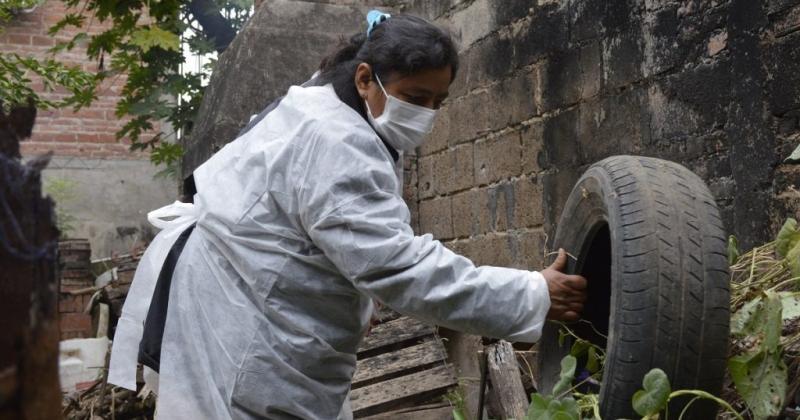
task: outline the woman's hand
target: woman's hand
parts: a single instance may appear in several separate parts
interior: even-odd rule
[[[587,282],[584,277],[577,275],[569,275],[562,272],[566,269],[567,261],[567,257],[566,253],[563,249],[559,249],[559,254],[555,261],[547,268],[540,272],[546,280],[549,292],[551,305],[546,319],[562,321],[577,321],[580,317],[580,313],[583,309],[583,304],[587,297],[586,292]]]

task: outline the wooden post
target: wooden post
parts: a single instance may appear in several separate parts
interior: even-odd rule
[[[500,410],[501,419],[524,419],[528,408],[529,404],[522,382],[517,361],[512,345],[508,342],[502,340],[487,347],[488,357],[489,378],[492,386],[492,395]]]
[[[0,418],[31,420],[36,419],[61,419],[61,396],[58,378],[58,354],[59,338],[57,305],[56,254],[58,233],[54,223],[53,203],[48,198],[42,198],[40,173],[50,157],[32,159],[27,165],[20,162],[19,141],[30,135],[37,110],[32,106],[15,108],[7,116],[0,105],[0,303],[0,398]]]

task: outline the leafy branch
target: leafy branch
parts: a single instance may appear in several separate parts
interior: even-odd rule
[[[116,134],[117,139],[128,138],[132,151],[149,151],[153,164],[176,165],[184,152],[175,140],[190,133],[204,92],[204,87],[213,68],[207,67],[195,72],[181,71],[186,61],[184,50],[193,55],[202,56],[223,51],[252,13],[253,0],[186,0],[112,2],[101,0],[63,0],[68,10],[62,19],[49,29],[49,35],[55,36],[68,29],[77,30],[76,34],[52,47],[50,58],[40,59],[12,54],[0,54],[0,99],[6,107],[32,98],[39,108],[70,107],[77,109],[89,105],[98,95],[101,86],[121,79],[125,82],[114,114],[126,122]],[[59,63],[55,55],[85,45],[87,58],[97,63],[97,72],[91,73]],[[9,0],[0,5],[0,24],[8,21],[16,9],[36,0]],[[64,88],[70,95],[60,100],[45,99],[34,87],[33,75],[41,81],[45,91],[53,91],[58,87]],[[88,28],[95,23],[102,25],[103,31],[91,33]]]

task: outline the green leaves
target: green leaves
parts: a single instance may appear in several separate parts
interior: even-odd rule
[[[180,40],[177,34],[163,30],[157,26],[149,26],[151,27],[140,28],[134,31],[131,35],[130,44],[140,47],[142,51],[146,53],[152,48],[158,47],[164,50],[180,51]]]
[[[663,370],[655,368],[646,374],[643,381],[643,389],[638,391],[634,394],[632,402],[634,410],[639,414],[643,416],[652,416],[665,409],[671,392],[669,381],[666,374]]]
[[[551,396],[543,396],[539,394],[532,394],[532,400],[526,415],[526,420],[580,420],[580,411],[577,403],[573,398],[569,397],[558,399]]]
[[[576,338],[570,350],[570,355],[576,358],[579,358],[585,355],[586,357],[586,363],[585,367],[588,372],[594,374],[600,371],[604,355],[602,349],[587,340]]]
[[[731,332],[734,336],[742,336],[755,333],[760,327],[760,323],[763,317],[763,306],[762,297],[758,296],[744,304],[739,310],[732,315],[730,324]]]
[[[755,348],[743,354],[732,357],[728,363],[729,372],[737,390],[757,420],[778,415],[786,393],[787,375],[780,345],[780,340],[784,317],[783,312],[784,300],[791,316],[795,314],[797,301],[794,293],[777,293],[769,291],[744,305],[733,317],[731,327],[733,336],[743,337],[754,343]]]
[[[571,388],[574,377],[577,364],[577,359],[571,355],[566,355],[561,362],[561,370],[559,380],[553,388],[552,395],[559,396]]]
[[[729,361],[728,366],[730,374],[738,393],[742,396],[748,407],[752,412],[755,419],[765,419],[769,417],[778,415],[782,406],[786,392],[787,376],[787,371],[780,352],[771,352],[764,350],[758,351],[732,357]]]
[[[782,316],[782,320],[790,320],[795,318],[800,317],[800,292],[782,292],[778,294],[781,298]]]
[[[72,106],[76,110],[87,105],[94,99],[97,81],[93,75],[74,66],[67,66],[52,59],[37,59],[30,57],[24,57],[17,54],[0,54],[0,102],[4,107],[9,108],[16,104],[25,104],[30,97],[37,107],[41,109]],[[42,84],[44,91],[49,92],[61,87],[71,94],[60,100],[55,101],[46,99],[34,92],[30,87],[32,75],[37,75]]]
[[[727,249],[728,257],[728,264],[731,265],[735,264],[738,259],[740,255],[740,252],[737,239],[734,235],[730,235],[728,239]]]
[[[780,256],[786,256],[790,249],[796,245],[800,239],[800,232],[798,232],[797,221],[793,218],[788,218],[779,231],[776,241],[776,250]]]
[[[797,277],[800,276],[800,231],[798,228],[797,221],[793,218],[789,218],[783,225],[778,234],[776,241],[776,250],[779,256],[784,257],[786,262],[790,268],[793,276]]]
[[[186,45],[191,52],[202,55],[213,50],[206,34],[194,20],[188,2],[170,0],[150,2],[118,2],[103,0],[62,0],[67,9],[62,18],[48,30],[49,36],[69,36],[49,51],[55,54],[86,44],[86,58],[97,61],[97,72],[93,74],[66,67],[53,60],[36,60],[0,53],[0,99],[6,107],[32,98],[39,108],[72,106],[78,108],[94,100],[97,84],[106,79],[125,75],[121,101],[117,102],[116,116],[128,120],[116,135],[131,142],[131,150],[151,150],[151,160],[157,164],[176,165],[182,154],[180,147],[169,144],[162,146],[160,139],[189,133],[204,93],[203,78],[207,79],[211,72],[210,66],[199,74],[191,74],[180,71],[185,60],[181,44],[181,36],[187,34]],[[217,2],[221,16],[236,30],[240,29],[252,14],[252,0],[221,0]],[[46,89],[65,88],[73,95],[64,100],[55,101],[39,95],[31,88],[33,73],[43,78]],[[3,12],[42,0],[9,0],[0,5],[0,23],[4,16]],[[90,35],[82,30],[90,19],[104,29]],[[74,28],[76,35],[64,35],[64,30]],[[162,131],[163,126],[175,131],[168,134]]]
[[[577,362],[576,358],[571,355],[567,355],[561,361],[561,369],[559,381],[554,387],[551,395],[546,396],[536,393],[531,396],[532,401],[526,416],[526,420],[580,420],[580,409],[576,401],[571,397],[563,397],[562,395],[572,387],[572,382],[574,378]]]

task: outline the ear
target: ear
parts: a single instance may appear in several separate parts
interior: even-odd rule
[[[369,89],[369,85],[372,80],[372,70],[370,65],[362,62],[357,66],[355,73],[355,78],[354,82],[359,94],[362,99],[367,99],[367,93]]]

